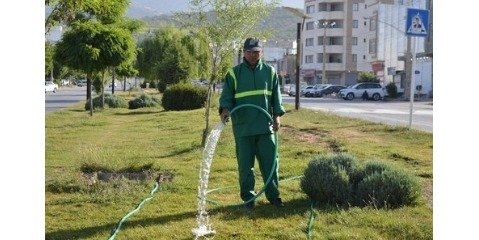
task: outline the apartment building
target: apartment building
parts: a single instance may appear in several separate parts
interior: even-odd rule
[[[306,19],[301,36],[301,79],[308,84],[326,83],[348,85],[356,83],[359,73],[372,70],[380,80],[383,85],[393,82],[397,83],[398,88],[403,91],[409,81],[405,73],[410,70],[406,69],[407,65],[405,56],[413,49],[408,47],[408,41],[405,33],[407,8],[432,9],[432,0],[305,0],[304,10],[306,15],[311,18]],[[432,92],[432,36],[426,38],[416,38],[415,51],[423,60],[430,56],[430,61],[419,61],[416,69],[420,68],[424,71],[416,71],[421,75],[419,81],[415,80],[428,87]]]

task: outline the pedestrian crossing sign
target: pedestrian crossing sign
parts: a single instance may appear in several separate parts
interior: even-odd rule
[[[424,37],[428,36],[429,29],[429,10],[408,8],[407,10],[406,29],[406,35],[413,36],[417,36]]]

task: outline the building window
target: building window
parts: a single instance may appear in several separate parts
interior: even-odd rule
[[[343,37],[329,37],[329,45],[343,45]]]
[[[377,51],[376,46],[377,48],[376,43],[376,39],[370,39],[369,42],[369,53],[371,54],[375,54]]]
[[[370,31],[372,31],[376,30],[377,26],[377,23],[376,18],[377,16],[371,18],[370,19]]]
[[[357,37],[353,37],[352,40],[352,45],[358,45],[358,38]]]
[[[366,38],[365,39],[364,37],[363,42],[366,43]]]
[[[305,58],[305,63],[313,63],[313,55],[306,55]]]
[[[330,11],[344,11],[343,3],[330,3]]]
[[[363,55],[363,60],[367,59],[366,58],[366,55]]]
[[[305,45],[306,46],[313,46],[314,44],[314,38],[306,38]]]
[[[358,28],[358,20],[353,20],[352,28],[353,27],[354,28]]]
[[[323,36],[318,36],[317,39],[318,45],[323,45]]]
[[[327,3],[319,3],[318,6],[318,12],[327,11]]]
[[[317,61],[315,62],[319,63],[322,63],[323,57],[322,53],[317,53]]]
[[[404,5],[404,4],[403,0],[398,0],[398,4],[400,5]]]
[[[355,63],[357,62],[357,54],[352,54],[352,62]]]
[[[315,12],[315,5],[311,5],[306,7],[306,12],[307,14],[311,14]]]
[[[357,3],[353,3],[352,7],[353,9],[353,11],[358,11],[359,7],[359,4]]]
[[[306,25],[306,30],[313,30],[314,28],[314,23],[312,20],[311,22],[307,22]]]

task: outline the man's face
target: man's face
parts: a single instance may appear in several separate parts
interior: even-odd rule
[[[252,64],[254,64],[261,58],[262,52],[263,51],[253,51],[248,50],[244,51],[244,56],[247,61]]]

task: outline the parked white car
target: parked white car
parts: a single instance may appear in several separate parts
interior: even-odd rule
[[[58,85],[55,83],[51,81],[45,81],[45,93],[47,92],[51,92],[56,93],[58,89]]]
[[[361,82],[363,83],[358,83],[347,88],[341,89],[339,92],[340,97],[341,97],[346,100],[352,100],[357,97],[358,98],[364,98],[371,99],[375,101],[377,101],[384,98],[387,94],[386,90],[379,83],[365,82]]]

